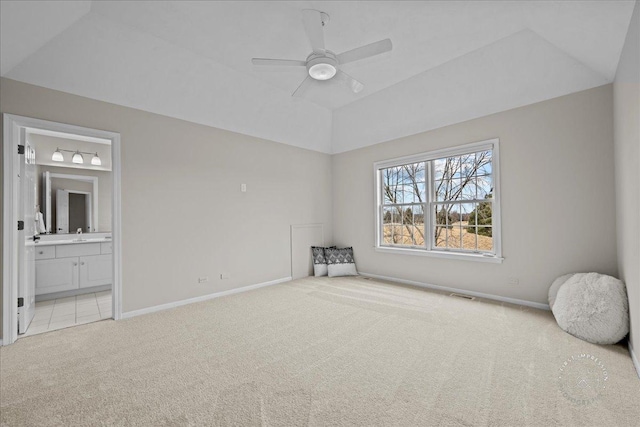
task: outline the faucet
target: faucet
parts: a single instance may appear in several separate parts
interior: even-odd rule
[[[80,235],[82,234],[82,228],[78,228],[76,232],[79,236]]]

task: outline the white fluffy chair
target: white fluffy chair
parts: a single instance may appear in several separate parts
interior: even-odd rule
[[[555,280],[549,290],[549,304],[559,326],[568,333],[586,341],[598,344],[616,344],[629,333],[629,326],[628,300],[624,283],[613,277],[596,273],[578,273],[564,275]]]

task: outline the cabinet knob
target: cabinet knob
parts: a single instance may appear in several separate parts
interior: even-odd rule
[[[76,266],[79,264],[76,262],[74,262],[73,265]]]
[[[42,256],[43,252],[44,251],[39,251],[39,255],[40,253]]]
[[[81,265],[85,265],[85,262],[81,262]]]

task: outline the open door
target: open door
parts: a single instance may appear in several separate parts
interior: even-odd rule
[[[26,332],[35,314],[35,241],[40,238],[36,235],[35,219],[36,209],[36,188],[37,172],[35,162],[35,151],[26,140],[26,133],[22,128],[21,141],[24,148],[24,153],[21,159],[20,172],[21,202],[19,208],[23,229],[18,232],[18,257],[19,261],[18,288],[18,333],[22,334]]]

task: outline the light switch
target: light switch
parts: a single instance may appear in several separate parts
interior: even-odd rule
[[[241,184],[241,192],[245,192],[247,191],[247,187],[246,184],[242,183],[244,184]]]

